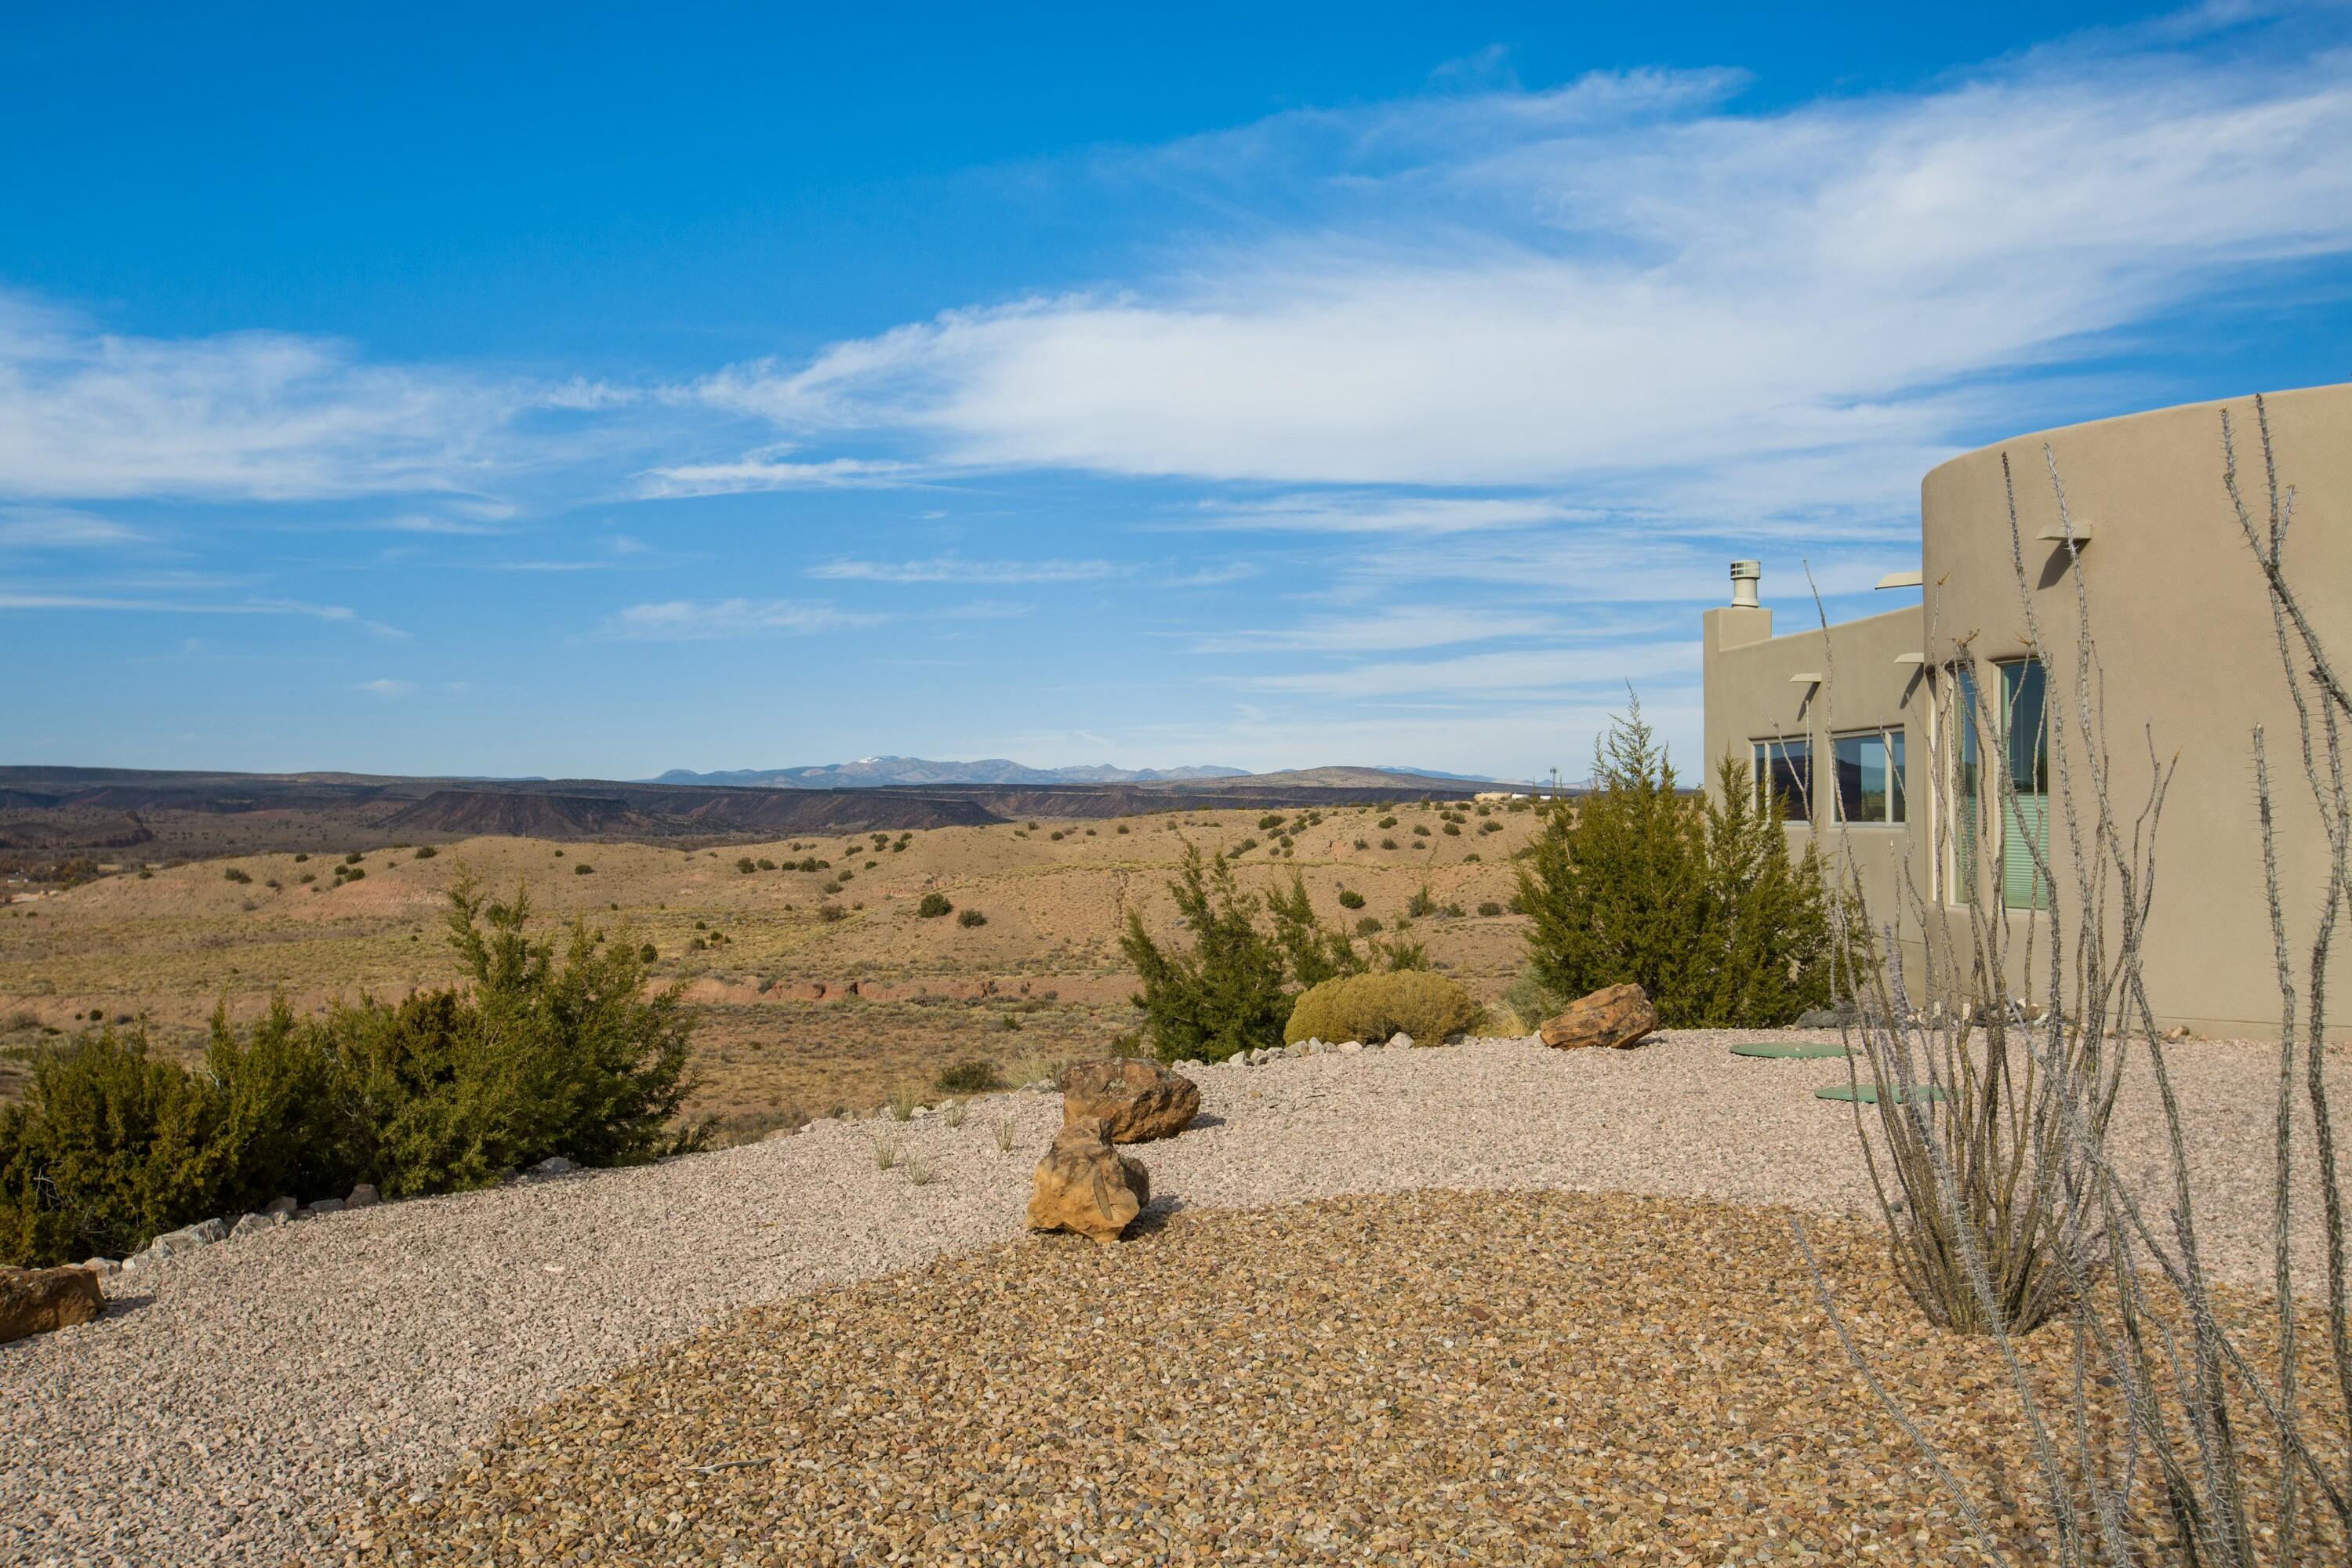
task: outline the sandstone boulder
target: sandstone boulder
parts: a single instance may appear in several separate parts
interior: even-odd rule
[[[1657,1028],[1657,1013],[1643,989],[1639,984],[1624,984],[1597,991],[1570,1004],[1560,1015],[1540,1025],[1539,1036],[1545,1045],[1557,1048],[1610,1047],[1622,1048],[1634,1045]]]
[[[1034,1173],[1027,1222],[1033,1231],[1069,1230],[1102,1243],[1116,1242],[1150,1200],[1149,1174],[1139,1162],[1119,1153],[1108,1140],[1106,1121],[1090,1116],[1070,1122],[1060,1131]]]
[[[1066,1129],[1089,1118],[1104,1121],[1108,1141],[1116,1143],[1131,1143],[1174,1136],[1189,1125],[1199,1111],[1199,1089],[1190,1079],[1160,1064],[1136,1059],[1112,1059],[1076,1065],[1063,1073],[1060,1085],[1064,1095]]]
[[[79,1265],[41,1269],[27,1269],[0,1267],[0,1343],[97,1319],[104,1309],[104,1297],[98,1272]]]

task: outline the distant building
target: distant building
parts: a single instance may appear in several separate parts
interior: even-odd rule
[[[1894,922],[1907,973],[1922,973],[1927,922],[1944,921],[1957,952],[1971,950],[1961,889],[1972,869],[2013,927],[2046,914],[2052,890],[2034,876],[2029,836],[2051,849],[2062,885],[2071,867],[2049,775],[2048,724],[2074,711],[2078,570],[2100,658],[2093,684],[2125,836],[2148,791],[2151,755],[2178,761],[2158,840],[2156,905],[2143,954],[2151,1003],[2165,1022],[2214,1036],[2276,1034],[2280,1008],[2252,787],[2252,731],[2265,728],[2279,813],[2280,878],[2294,929],[2305,931],[2325,894],[2323,833],[2304,777],[2295,715],[2280,660],[2270,601],[2223,485],[2220,405],[2205,403],[2077,426],[2003,442],[1940,465],[1921,484],[1922,572],[1882,585],[1924,583],[1923,605],[1775,637],[1772,612],[1758,605],[1758,563],[1733,564],[1733,603],[1704,616],[1705,742],[1708,764],[1733,754],[1784,802],[1793,840],[1836,837],[1851,854],[1875,923]],[[2352,666],[2352,384],[2276,394],[2266,398],[2282,479],[2297,489],[2287,567],[2303,603],[2340,666]],[[2021,795],[1999,843],[1976,844],[1966,805],[2004,764]],[[2000,463],[2006,454],[2014,476],[2025,576],[2050,667],[2030,658]],[[2252,398],[2229,403],[2249,505],[2266,505]],[[1969,650],[2010,733],[1979,737],[1964,714],[1962,649]],[[2073,567],[2059,526],[2045,444],[2064,485],[2078,542]],[[1935,769],[1947,769],[1954,822],[1937,822]],[[2010,983],[2042,1000],[2047,971]],[[2335,994],[2352,994],[2350,959],[2336,968]],[[1906,879],[1930,911],[1919,919]],[[2334,1014],[2352,1034],[2352,1007]]]

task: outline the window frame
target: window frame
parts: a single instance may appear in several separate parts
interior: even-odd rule
[[[2049,910],[2053,890],[2026,854],[2022,902],[2009,863],[2012,846],[2038,834],[2043,861],[2050,860],[2048,806],[2050,785],[2050,674],[2048,666],[2031,653],[1980,662],[2000,683],[2000,700],[1990,705],[1997,731],[1990,737],[1979,733],[1975,703],[1976,665],[1961,660],[1944,667],[1950,689],[1952,826],[1945,901],[1948,907],[1964,907],[1979,874],[1989,875],[1993,907],[2004,913],[2039,913]],[[1984,795],[1997,767],[2008,780],[2009,810],[2000,812],[2000,840],[1993,857],[1980,867],[1969,862],[1979,860]],[[2021,756],[2014,720],[2029,687],[2028,668],[2041,672],[2032,702],[2040,732],[2030,757]],[[2027,824],[2022,802],[2035,802],[2035,823]]]
[[[1774,797],[1784,799],[1783,824],[1787,826],[1813,827],[1813,806],[1817,780],[1814,765],[1814,736],[1808,734],[1751,737],[1752,802],[1759,810],[1768,809]],[[1786,761],[1791,752],[1802,755],[1802,780],[1793,800],[1797,810],[1788,809],[1788,798],[1771,788],[1774,763]],[[1773,756],[1776,748],[1781,755]]]
[[[1907,725],[1898,722],[1834,731],[1828,737],[1832,782],[1829,801],[1832,820],[1840,826],[1875,828],[1907,828],[1909,811],[1907,783]],[[1885,766],[1887,815],[1880,817],[1849,816],[1845,809],[1843,764],[1838,749],[1842,742],[1878,741]]]

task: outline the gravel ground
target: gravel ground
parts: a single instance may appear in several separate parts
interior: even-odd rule
[[[94,1324],[0,1348],[0,1561],[41,1563],[282,1563],[327,1555],[338,1515],[372,1492],[426,1485],[509,1416],[541,1405],[754,1303],[896,1273],[1019,1235],[1031,1166],[1060,1120],[1055,1098],[1017,1093],[978,1102],[961,1129],[934,1114],[908,1124],[820,1122],[796,1137],[635,1170],[593,1173],[321,1218],[198,1253]],[[1440,1187],[1613,1190],[1859,1213],[1868,1199],[1850,1109],[1811,1098],[1844,1075],[1839,1061],[1756,1061],[1723,1049],[1748,1034],[1670,1034],[1633,1053],[1555,1053],[1518,1041],[1200,1069],[1204,1118],[1181,1139],[1134,1150],[1150,1168],[1160,1209],[1252,1208],[1339,1194]],[[2201,1237],[2217,1275],[2257,1286],[2265,1272],[2273,1053],[2202,1041],[2170,1054],[2196,1145]],[[2116,1143],[2127,1167],[2155,1173],[2160,1150],[2137,1084],[2127,1088]],[[2315,1204],[2301,1203],[2304,1278],[2316,1278]],[[912,1162],[880,1170],[876,1140],[892,1140]]]
[[[353,1521],[354,1558],[362,1564],[925,1564],[1585,1563],[1982,1564],[1986,1558],[1910,1441],[1857,1384],[1780,1211],[1612,1194],[1436,1192],[1345,1198],[1262,1211],[1190,1211],[1115,1252],[1055,1237],[1004,1244],[903,1277],[765,1306],[520,1421],[423,1503]],[[1825,1220],[1812,1237],[1846,1321],[1874,1367],[1944,1450],[2012,1559],[2050,1562],[2055,1537],[2015,1491],[2034,1471],[1999,1355],[1983,1341],[1927,1332],[1888,1276],[1875,1227]],[[2042,1398],[2065,1407],[2070,1337],[2037,1334],[2024,1352]],[[2150,1546],[2167,1538],[2155,1489],[2140,1489],[2137,1536]],[[2309,1561],[2336,1560],[2345,1539],[2331,1527],[2305,1544]],[[2258,1490],[2277,1474],[2268,1453],[2246,1470]],[[2096,1424],[2115,1430],[2114,1397],[2101,1393]]]

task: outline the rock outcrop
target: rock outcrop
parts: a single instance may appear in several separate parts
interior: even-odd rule
[[[0,1343],[94,1320],[103,1312],[105,1300],[98,1272],[79,1265],[40,1269],[0,1268]]]
[[[1641,985],[1627,983],[1594,992],[1569,1005],[1560,1015],[1541,1024],[1538,1033],[1544,1045],[1557,1048],[1608,1047],[1621,1049],[1636,1044],[1658,1027],[1655,1008]]]
[[[1200,1099],[1197,1084],[1162,1065],[1137,1059],[1113,1059],[1076,1065],[1062,1074],[1066,1129],[1087,1119],[1098,1119],[1106,1124],[1106,1137],[1113,1143],[1133,1143],[1174,1136],[1188,1126],[1198,1113]]]
[[[1150,1200],[1149,1174],[1139,1162],[1119,1153],[1108,1140],[1107,1124],[1099,1118],[1087,1117],[1069,1123],[1058,1133],[1034,1173],[1028,1213],[1029,1228],[1041,1231],[1068,1230],[1102,1243],[1116,1242]]]

